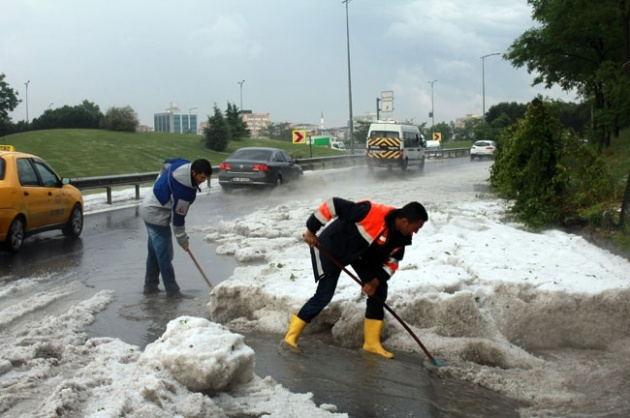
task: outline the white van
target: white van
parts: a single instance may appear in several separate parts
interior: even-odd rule
[[[405,171],[411,163],[419,166],[421,170],[424,167],[426,143],[417,126],[399,124],[395,122],[379,121],[370,125],[366,142],[366,153],[367,165],[370,170],[375,167],[384,166],[391,168],[398,167]]]

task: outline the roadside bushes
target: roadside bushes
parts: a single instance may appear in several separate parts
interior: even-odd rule
[[[600,205],[610,199],[614,192],[613,182],[605,164],[593,148],[584,144],[572,133],[564,129],[553,106],[544,102],[539,96],[529,106],[524,118],[511,127],[503,131],[495,156],[495,162],[492,168],[490,182],[501,196],[514,201],[513,210],[519,219],[534,228],[561,223],[567,218],[583,216],[594,206]]]

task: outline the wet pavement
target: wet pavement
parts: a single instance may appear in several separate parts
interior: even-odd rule
[[[184,315],[207,317],[208,287],[189,256],[177,248],[174,263],[179,285],[192,299],[168,300],[162,294],[147,296],[142,294],[147,233],[135,207],[86,216],[84,233],[78,241],[68,241],[53,232],[30,238],[19,255],[0,253],[0,283],[28,277],[44,277],[40,291],[74,281],[83,282],[85,298],[101,289],[113,289],[116,297],[86,330],[90,337],[118,337],[125,342],[143,347],[160,337],[171,319]],[[345,349],[332,344],[327,335],[305,336],[302,341],[304,355],[296,356],[277,351],[281,335],[258,333],[244,333],[247,343],[256,351],[256,375],[271,377],[294,392],[312,392],[316,403],[329,403],[353,417],[518,417],[519,403],[482,388],[457,381],[439,378],[424,367],[424,358],[397,352],[396,360],[388,360],[356,350]],[[214,195],[200,196],[191,209],[187,222],[189,226],[201,226],[247,213],[252,199],[246,195],[216,196],[217,190]],[[214,285],[230,277],[237,264],[232,258],[217,256],[214,247],[203,240],[204,233],[191,233],[191,248],[201,267]],[[284,196],[270,196],[268,201],[257,200],[257,204],[277,204]],[[350,182],[365,174],[349,173]]]

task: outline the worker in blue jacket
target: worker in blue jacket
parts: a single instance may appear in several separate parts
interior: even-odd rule
[[[145,223],[148,234],[148,252],[144,288],[145,295],[159,292],[159,278],[161,274],[167,297],[182,297],[180,289],[176,281],[172,262],[174,254],[172,239],[173,233],[177,242],[186,252],[189,248],[189,241],[185,226],[185,220],[189,207],[194,201],[200,185],[212,175],[212,168],[210,162],[205,159],[198,159],[193,162],[183,159],[168,159],[164,163],[161,171],[150,193],[145,198],[140,207],[139,213]]]

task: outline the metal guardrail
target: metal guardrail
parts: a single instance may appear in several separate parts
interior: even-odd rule
[[[316,158],[300,159],[295,160],[304,170],[327,169],[361,165],[365,164],[365,155],[340,155],[338,156],[320,157]]]
[[[455,158],[466,157],[470,155],[470,148],[454,148],[452,149],[430,150],[425,151],[425,156],[428,158]]]
[[[105,188],[107,193],[107,203],[112,205],[112,188],[118,186],[127,186],[131,185],[135,186],[135,198],[140,200],[140,185],[154,182],[160,172],[149,172],[147,173],[139,173],[119,175],[115,175],[98,177],[76,178],[70,180],[70,184],[82,190],[95,189],[100,189]]]
[[[140,200],[140,185],[153,183],[158,175],[157,171],[155,172],[126,174],[96,177],[76,178],[71,179],[70,183],[81,190],[96,189],[106,189],[107,197],[107,203],[112,205],[112,188],[120,186],[135,186],[135,199]],[[301,165],[304,170],[326,169],[365,165],[365,155],[340,155],[336,156],[302,159],[296,159],[296,162]],[[469,148],[458,148],[456,149],[447,149],[426,151],[424,155],[428,158],[456,158],[469,156]]]

